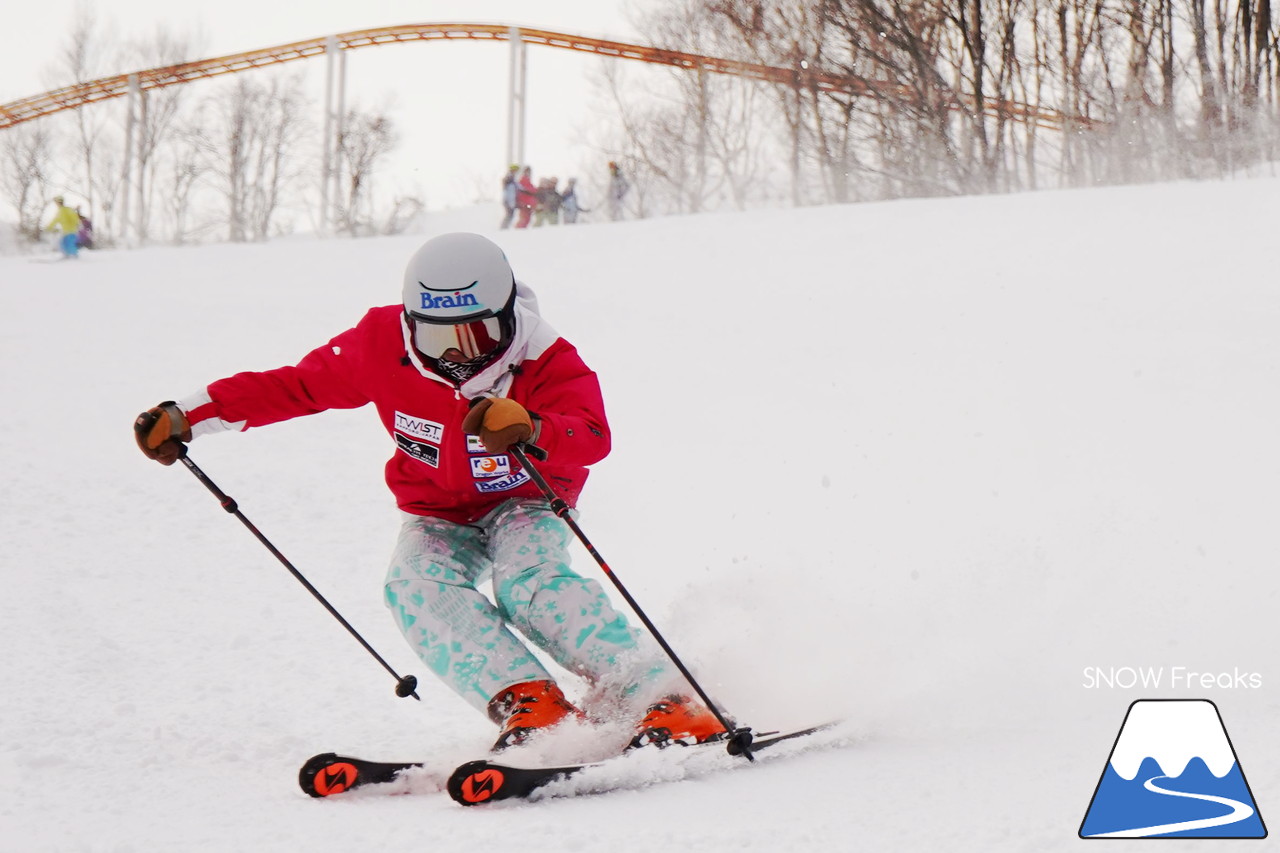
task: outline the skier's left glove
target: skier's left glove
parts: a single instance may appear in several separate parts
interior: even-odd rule
[[[171,465],[183,455],[185,443],[191,441],[192,435],[186,415],[173,401],[166,401],[139,415],[134,421],[134,432],[139,447],[145,455],[165,465]]]
[[[465,433],[478,436],[487,450],[492,453],[506,452],[514,444],[530,440],[534,433],[533,419],[528,411],[520,404],[508,398],[480,398],[473,406],[462,422],[462,428]]]

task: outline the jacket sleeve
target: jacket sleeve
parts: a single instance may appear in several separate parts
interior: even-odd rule
[[[560,465],[591,465],[607,456],[611,448],[611,433],[606,418],[602,395],[597,376],[582,360],[574,348],[562,341],[562,347],[539,370],[529,390],[527,400],[518,400],[532,413],[538,416],[541,422],[536,444],[548,453],[548,462]]]
[[[360,382],[358,360],[361,352],[362,326],[343,333],[305,356],[298,364],[260,372],[244,372],[211,383],[206,391],[208,404],[189,411],[193,429],[202,421],[215,418],[222,422],[222,427],[243,430],[336,408],[357,408],[371,401]]]

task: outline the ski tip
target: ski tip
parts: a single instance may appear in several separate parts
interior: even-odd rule
[[[458,767],[450,777],[446,787],[452,799],[465,806],[479,805],[497,798],[506,782],[506,776],[500,768],[483,760],[479,760],[466,763]]]
[[[354,786],[359,775],[358,767],[334,753],[325,753],[313,757],[306,762],[299,771],[299,784],[303,791],[313,797],[325,797],[344,792]]]

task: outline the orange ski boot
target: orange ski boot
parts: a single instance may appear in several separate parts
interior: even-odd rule
[[[727,733],[724,727],[712,712],[700,703],[686,696],[673,695],[664,698],[649,707],[645,715],[637,725],[635,735],[630,744],[632,748],[652,745],[662,748],[675,744],[689,745],[724,739]]]
[[[560,688],[553,681],[532,681],[508,687],[495,696],[489,703],[489,716],[501,726],[501,732],[493,748],[494,752],[525,743],[535,733],[556,725],[569,717],[584,718],[582,712],[566,699]]]

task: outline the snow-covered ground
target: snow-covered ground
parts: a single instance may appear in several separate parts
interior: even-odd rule
[[[715,774],[690,764],[672,781],[601,796],[463,810],[441,794],[308,799],[294,781],[307,756],[329,750],[450,765],[485,751],[492,727],[426,675],[383,610],[380,584],[399,520],[380,476],[390,446],[371,409],[327,414],[192,444],[193,458],[398,669],[422,675],[421,703],[395,698],[392,681],[183,467],[162,468],[137,453],[129,426],[139,410],[233,372],[288,364],[357,320],[367,306],[395,302],[404,262],[424,236],[93,253],[73,264],[0,257],[0,543],[0,779],[0,849],[7,851],[261,851],[694,850],[1028,851],[1070,848],[1131,700],[1190,696],[1217,701],[1264,820],[1280,810],[1280,654],[1275,627],[1280,577],[1280,299],[1274,266],[1280,181],[1263,179],[679,218],[495,234],[553,322],[601,374],[616,442],[586,488],[581,523],[621,578],[724,704],[743,721],[766,729],[846,718],[839,742]],[[1159,687],[1100,687],[1092,668],[1164,668]],[[1185,672],[1258,676],[1203,686]]]

